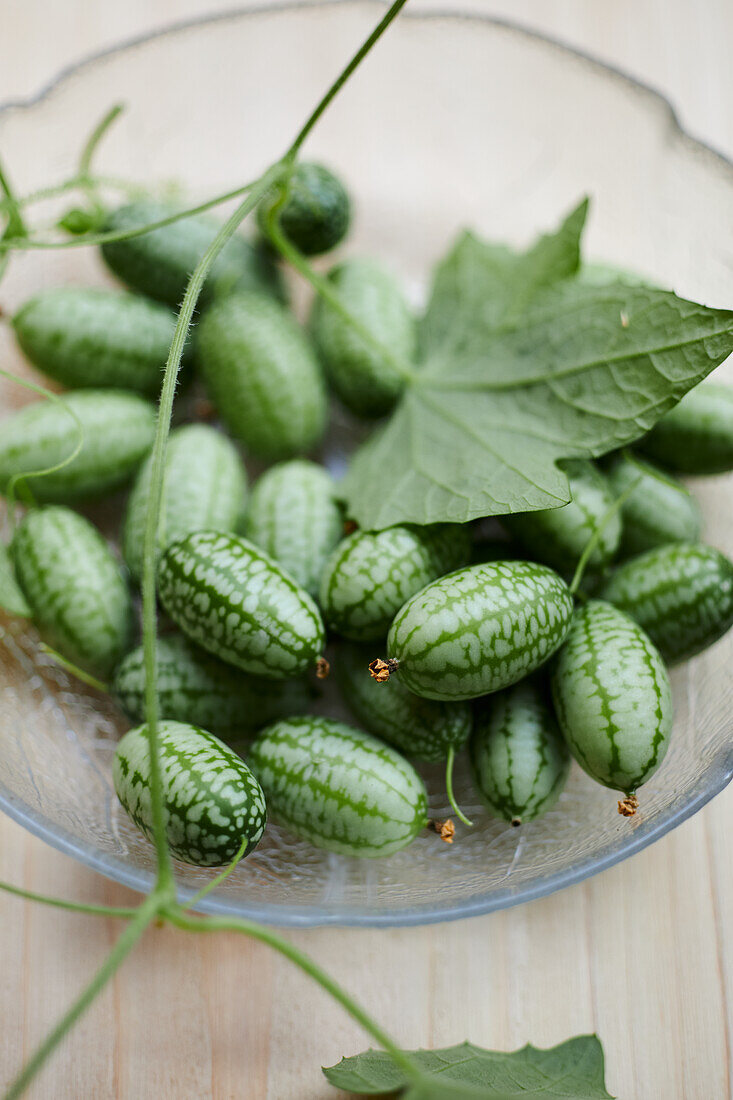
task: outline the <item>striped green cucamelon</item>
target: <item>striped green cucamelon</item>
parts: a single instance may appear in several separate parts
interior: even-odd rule
[[[389,412],[402,393],[405,383],[404,375],[391,359],[409,364],[416,355],[416,328],[407,303],[396,279],[378,263],[370,259],[354,258],[346,261],[330,272],[329,279],[342,305],[377,342],[379,348],[368,342],[333,305],[320,296],[316,299],[311,322],[315,339],[331,385],[342,402],[359,417],[379,417]]]
[[[428,699],[455,700],[474,698],[511,686],[545,662],[563,642],[570,627],[573,605],[570,591],[560,576],[544,565],[529,562],[513,561],[479,564],[452,573],[426,586],[405,604],[394,619],[387,641],[388,662],[376,661],[373,673],[378,680],[395,671],[408,689]]]
[[[167,444],[158,541],[161,548],[195,530],[234,531],[241,522],[245,505],[247,485],[244,468],[236,448],[228,438],[214,428],[204,424],[190,424],[172,430]],[[138,582],[142,574],[143,550],[152,462],[149,456],[139,471],[128,502],[123,532],[123,553],[132,578]]]
[[[62,506],[46,506],[29,511],[16,530],[11,548],[18,583],[32,611],[32,617],[43,639],[64,657],[85,670],[105,678],[130,645],[133,626],[133,610],[127,584],[114,557],[101,535],[85,518]]]
[[[343,636],[359,641],[383,639],[396,613],[409,598],[431,581],[465,564],[471,558],[470,531],[464,525],[446,524],[425,527],[397,526],[377,532],[356,531],[341,542],[329,557],[323,572],[320,589],[320,602],[327,625]]]
[[[535,678],[529,678],[486,699],[478,708],[474,730],[468,747],[475,786],[491,814],[517,826],[541,816],[555,804],[566,782],[570,765],[570,754],[561,734],[545,689]]]
[[[568,637],[559,654],[552,671],[552,691],[559,725],[573,755],[584,770],[597,781],[630,797],[661,765],[669,744],[673,715],[670,680],[662,656],[647,635],[631,618],[608,602],[592,600],[576,610]]]
[[[262,789],[249,768],[237,754],[212,734],[189,723],[160,720],[157,730],[161,763],[164,815],[167,839],[172,855],[185,862],[204,867],[221,866],[232,861],[246,839],[243,855],[247,855],[259,842],[266,824],[266,805]],[[113,761],[113,781],[118,798],[131,819],[149,839],[153,839],[150,775],[150,750],[147,727],[143,725],[130,730],[119,742]]]
[[[218,231],[220,223],[204,214],[184,218],[143,234],[103,244],[101,248],[103,258],[110,269],[128,287],[178,310],[191,274]],[[214,262],[205,282],[198,304],[207,305],[214,297],[237,290],[251,290],[283,296],[282,282],[277,267],[268,249],[250,243],[237,233],[230,239]],[[110,213],[103,228],[105,232],[125,232],[176,214],[178,208],[173,204],[152,199],[140,199],[127,204]]]
[[[369,734],[332,720],[313,715],[282,720],[263,730],[251,747],[248,759],[263,788],[272,818],[315,845],[341,854],[372,858],[390,855],[405,847],[427,823],[426,789],[414,768],[399,753]]]
[[[217,532],[195,532],[168,546],[161,559],[158,570],[158,595],[166,611],[185,634],[212,654],[250,673],[272,679],[289,679],[316,665],[321,656],[324,642],[324,627],[318,608],[312,599],[272,558],[249,541],[234,535]]]
[[[28,301],[13,317],[13,327],[20,346],[34,366],[51,378],[69,388],[109,388],[128,389],[152,397],[158,394],[175,326],[175,317],[168,308],[138,296],[99,288],[57,287],[43,290]]]
[[[327,395],[319,364],[306,336],[292,315],[276,301],[261,294],[235,294],[218,301],[206,311],[197,329],[196,349],[198,362],[208,394],[228,428],[253,456],[268,461],[286,458],[310,451],[320,442],[326,425]]]
[[[621,551],[623,556],[635,555],[662,544],[680,541],[697,541],[701,528],[701,517],[698,503],[684,485],[653,465],[630,454],[619,454],[612,459],[607,472],[614,494],[618,496],[630,489],[630,494],[625,500],[621,509],[623,524]]]
[[[334,670],[340,691],[353,716],[371,733],[392,745],[411,758],[430,763],[445,760],[449,750],[459,751],[468,739],[473,725],[471,705],[466,702],[442,702],[424,699],[412,693],[395,677],[380,685],[369,676],[369,665],[373,655],[371,648],[346,643],[338,649],[334,662]]]
[[[667,662],[672,664],[689,659],[719,639],[733,624],[733,563],[716,549],[696,543],[672,543],[651,550],[621,565],[598,594],[628,614],[644,629]]]
[[[571,572],[577,564],[589,540],[597,531],[614,501],[614,494],[606,478],[591,461],[579,459],[566,461],[563,468],[568,478],[572,500],[559,508],[545,509],[503,517],[502,522],[511,537],[527,550],[533,559],[541,561],[564,573]],[[598,543],[592,553],[588,564],[590,568],[601,568],[609,562],[617,551],[621,535],[621,517],[617,512],[602,527]]]
[[[80,424],[83,435],[80,452],[63,468],[27,480],[27,485],[37,501],[67,503],[104,495],[123,486],[129,481],[152,446],[155,429],[155,410],[151,404],[138,395],[121,391],[88,389],[76,391],[56,401],[33,402],[2,422],[0,433],[0,491],[5,492],[12,477],[57,466],[73,454],[80,441]]]
[[[348,230],[351,213],[351,206],[349,196],[343,184],[327,167],[315,163],[301,162],[296,164],[290,177],[288,195],[279,212],[279,223],[286,237],[305,255],[321,254],[335,247],[345,236]],[[261,227],[266,228],[266,217],[270,205],[266,200],[258,208],[258,220]]]
[[[343,517],[335,495],[335,483],[329,472],[322,467],[306,460],[293,460],[270,468],[256,483],[249,502],[245,527],[246,536],[278,561],[283,567],[311,596],[317,596],[325,562],[343,534]]]
[[[667,468],[683,474],[698,475],[718,474],[733,469],[733,387],[706,380],[685,395],[679,403],[657,423],[653,429],[636,445],[646,454]]]
[[[238,742],[278,718],[304,712],[311,701],[311,692],[305,678],[275,681],[248,675],[216,659],[180,634],[159,636],[156,643],[157,669],[156,684],[160,718],[191,722],[230,742]],[[112,689],[123,710],[132,721],[141,722],[145,717],[145,676],[143,646],[138,646],[124,657],[116,669]]]
[[[32,611],[18,583],[10,550],[7,545],[0,543],[0,608],[16,617],[31,618]]]

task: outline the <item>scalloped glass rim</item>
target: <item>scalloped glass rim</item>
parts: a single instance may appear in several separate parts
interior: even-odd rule
[[[710,757],[697,782],[685,791],[685,801],[677,801],[650,821],[640,821],[631,835],[618,837],[596,853],[557,873],[540,873],[520,888],[508,886],[468,898],[458,904],[419,904],[403,910],[380,909],[379,905],[349,906],[345,912],[323,905],[291,906],[244,903],[230,900],[221,891],[210,896],[200,907],[203,911],[236,914],[275,924],[300,927],[330,924],[389,926],[420,924],[478,915],[546,895],[591,876],[636,853],[694,814],[733,779],[733,746],[727,745]],[[673,130],[697,154],[706,156],[708,165],[723,169],[733,195],[733,163],[684,132],[671,105],[657,92],[617,70],[545,36],[528,31],[512,22],[472,13],[442,12],[413,13],[407,10],[400,20],[426,23],[443,20],[452,25],[466,24],[499,29],[512,36],[570,55],[582,62],[595,77],[620,81],[640,100],[648,98],[650,104],[662,105]],[[92,55],[60,72],[37,96],[0,106],[0,114],[40,104],[65,81],[89,69],[104,58],[195,28],[258,16],[323,9],[379,9],[384,6],[371,0],[327,0],[317,3],[264,5],[182,22]],[[102,853],[91,843],[80,843],[72,834],[31,807],[0,782],[0,808],[21,825],[51,845],[109,877],[141,892],[149,890],[153,881],[152,873],[132,868],[122,860]],[[190,897],[195,890],[182,888],[181,898]]]

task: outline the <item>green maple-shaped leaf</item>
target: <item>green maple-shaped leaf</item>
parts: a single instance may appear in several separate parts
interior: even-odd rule
[[[0,607],[14,615],[27,618],[31,616],[31,610],[17,582],[12,562],[7,548],[4,544],[0,544]]]
[[[687,392],[733,351],[733,313],[686,301],[667,291],[619,280],[602,286],[571,277],[578,268],[579,240],[587,207],[584,203],[551,235],[520,256],[465,233],[439,267],[421,333],[421,363],[393,415],[356,453],[341,488],[350,514],[363,528],[381,528],[398,523],[465,522],[475,518],[559,506],[570,500],[567,478],[557,464],[562,458],[598,456],[640,437]]]
[[[459,1100],[463,1097],[490,1100],[525,1100],[529,1097],[544,1097],[553,1100],[612,1100],[605,1087],[603,1048],[595,1035],[575,1037],[546,1051],[529,1045],[513,1053],[489,1051],[468,1042],[440,1050],[410,1052],[409,1056],[424,1075],[424,1081],[410,1085],[402,1071],[385,1052],[369,1050],[323,1070],[330,1084],[347,1092],[371,1095],[385,1095],[404,1089],[404,1100]]]

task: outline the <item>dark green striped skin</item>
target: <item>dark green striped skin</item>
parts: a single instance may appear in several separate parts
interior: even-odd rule
[[[158,571],[158,595],[166,611],[185,634],[215,656],[252,674],[272,679],[289,679],[313,667],[322,653],[325,632],[320,614],[314,601],[271,557],[243,538],[220,532],[195,532],[170,545],[162,556]]]
[[[311,715],[279,721],[263,731],[254,742],[247,759],[263,787],[271,816],[299,836],[319,847],[345,855],[373,858],[390,855],[405,847],[427,824],[426,790],[417,772],[399,753],[369,734],[332,720]]]
[[[49,506],[30,510],[17,528],[11,548],[18,583],[32,611],[32,617],[44,641],[73,663],[98,676],[106,677],[130,645],[133,628],[133,609],[127,584],[111,551],[97,530],[83,517],[65,507]]]
[[[711,645],[726,633],[733,624],[733,563],[716,549],[701,544],[675,543],[656,548],[621,565],[613,574],[599,593],[601,598],[610,602],[632,617],[646,632],[669,665],[687,660]]]
[[[405,383],[403,376],[375,347],[364,340],[334,307],[321,297],[316,297],[311,322],[314,336],[331,385],[343,404],[358,416],[369,418],[383,416],[391,410],[402,393]],[[352,258],[329,272],[329,279],[343,305],[377,341],[403,362],[412,362],[416,353],[416,326],[401,288],[393,275],[372,259]]]
[[[570,767],[570,754],[561,734],[544,688],[531,677],[488,698],[477,712],[475,728],[468,746],[474,782],[478,792],[491,814],[517,826],[541,816],[556,803],[565,785]]]
[[[700,537],[701,517],[697,502],[684,485],[661,470],[635,456],[621,454],[613,457],[607,473],[616,497],[635,485],[622,507],[623,530],[621,550],[623,556],[632,556],[666,543],[684,541],[695,541]]]
[[[293,460],[268,469],[256,483],[249,502],[245,527],[246,536],[278,561],[287,572],[313,597],[317,596],[325,563],[343,534],[343,517],[335,495],[335,482],[326,469],[306,460]]]
[[[263,835],[266,822],[266,805],[262,789],[249,768],[237,754],[212,734],[188,723],[161,720],[157,725],[162,771],[163,800],[167,839],[173,856],[185,862],[204,867],[221,866],[233,861],[246,837],[245,856],[251,852]],[[150,780],[150,754],[146,725],[131,729],[118,744],[113,763],[113,781],[118,798],[132,820],[148,839],[153,840]]]
[[[624,613],[606,601],[592,600],[576,610],[568,637],[555,662],[552,674],[552,691],[558,722],[572,754],[584,770],[599,783],[631,795],[657,771],[667,751],[672,727],[673,713],[670,681],[662,656],[642,629]]]
[[[167,444],[158,541],[161,551],[170,543],[193,531],[204,530],[234,531],[240,525],[245,507],[247,486],[245,470],[235,447],[224,434],[205,424],[191,424],[172,430]],[[149,456],[139,471],[128,502],[123,532],[123,553],[132,578],[139,582],[142,573],[143,551],[152,462]]]
[[[226,741],[238,742],[278,718],[300,713],[307,709],[310,701],[310,691],[305,678],[275,681],[247,675],[216,659],[181,635],[166,635],[156,639],[157,671],[156,683],[160,718],[190,722],[211,732]],[[142,646],[138,646],[123,658],[116,670],[111,690],[131,721],[140,722],[145,719],[145,672]]]
[[[733,469],[733,387],[711,381],[705,380],[684,396],[680,402],[658,422],[648,435],[635,444],[646,454],[670,470],[683,474],[708,475],[722,473]]]
[[[290,179],[288,196],[279,213],[280,226],[287,238],[305,255],[321,254],[335,247],[345,236],[348,230],[351,216],[351,205],[348,193],[339,179],[327,168],[319,164],[301,162],[296,164]],[[266,224],[267,202],[263,202],[258,208],[258,221],[263,229]]]
[[[56,287],[42,291],[27,302],[13,317],[13,327],[20,346],[35,367],[68,388],[109,388],[128,389],[153,398],[159,392],[175,325],[175,317],[168,308],[141,297],[100,288]]]
[[[69,503],[102,496],[124,486],[132,477],[152,446],[155,429],[155,411],[152,405],[137,395],[120,391],[88,389],[71,393],[59,402],[46,401],[34,402],[3,421],[0,430],[0,491],[6,492],[10,477],[56,466],[73,453],[79,441],[79,429],[76,420],[65,408],[71,409],[81,424],[84,435],[81,452],[59,471],[28,479],[27,485],[38,502]]]
[[[577,564],[590,538],[594,535],[612,504],[615,496],[606,478],[592,462],[585,460],[571,460],[563,464],[569,483],[572,498],[570,503],[562,507],[523,513],[503,517],[502,523],[511,537],[527,550],[532,558],[551,566],[563,573],[570,573]],[[621,516],[617,513],[603,526],[599,541],[589,560],[589,568],[601,568],[611,560],[617,551],[621,536]]]
[[[102,257],[110,269],[126,286],[178,310],[185,293],[190,276],[221,226],[216,220],[204,215],[194,215],[138,236],[101,245]],[[215,297],[238,290],[251,290],[283,297],[283,287],[277,267],[267,249],[251,244],[240,235],[235,235],[225,246],[209,271],[199,302],[200,307],[209,304]],[[152,199],[141,199],[127,204],[110,213],[104,226],[104,232],[127,231],[175,214],[178,208],[173,204]]]
[[[387,641],[388,656],[400,663],[396,673],[408,689],[425,698],[443,700],[472,699],[512,685],[543,664],[566,639],[574,606],[568,587],[559,575],[542,564],[511,561],[480,564],[447,575],[423,588],[405,604],[394,619]]]
[[[333,664],[339,689],[352,714],[364,728],[413,759],[430,763],[445,760],[451,747],[458,752],[466,742],[471,732],[473,722],[470,704],[466,702],[441,702],[423,699],[409,691],[396,676],[383,683],[376,683],[369,674],[368,667],[373,655],[372,648],[345,644],[338,649]]]
[[[320,586],[320,602],[327,625],[341,635],[358,641],[379,640],[384,638],[396,613],[408,599],[431,581],[463,565],[471,558],[470,531],[464,525],[446,524],[423,527],[399,526],[376,532],[357,531],[345,538],[335,549],[325,565]]]
[[[306,336],[291,314],[276,301],[261,294],[249,293],[229,296],[215,303],[204,315],[197,329],[196,344],[197,359],[208,394],[231,433],[256,457],[266,461],[274,461],[309,452],[322,440],[327,418],[327,394],[319,363]]]

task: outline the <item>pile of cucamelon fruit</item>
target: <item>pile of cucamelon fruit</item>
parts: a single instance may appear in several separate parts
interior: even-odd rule
[[[414,361],[418,342],[415,320],[395,277],[374,259],[346,258],[327,275],[337,298],[317,297],[306,329],[288,308],[285,282],[269,243],[234,236],[209,273],[185,361],[225,430],[200,421],[175,427],[168,442],[158,543],[157,592],[171,629],[158,637],[156,684],[167,835],[171,850],[179,859],[205,867],[222,865],[254,848],[264,832],[267,814],[316,846],[352,856],[383,857],[404,848],[428,824],[425,786],[411,761],[444,762],[450,800],[454,755],[467,747],[477,791],[491,813],[517,826],[554,805],[568,776],[571,754],[593,779],[621,793],[620,813],[635,813],[637,791],[663,762],[673,724],[668,665],[691,658],[733,625],[733,563],[701,541],[698,505],[675,474],[716,474],[733,468],[733,390],[706,380],[684,398],[635,446],[596,463],[580,458],[564,463],[573,500],[563,507],[506,516],[499,533],[480,523],[355,529],[329,470],[303,456],[318,450],[328,426],[330,393],[357,419],[378,419],[398,403],[404,383],[391,358]],[[136,639],[135,590],[141,579],[157,395],[174,329],[174,314],[192,271],[218,228],[204,215],[103,245],[103,258],[128,291],[63,287],[37,293],[12,319],[18,343],[34,367],[73,392],[57,400],[32,404],[3,422],[0,438],[0,489],[29,506],[13,535],[8,564],[18,588],[16,603],[60,657],[91,677],[104,678],[132,722],[145,716],[145,663]],[[304,256],[328,252],[346,236],[352,211],[348,193],[329,169],[306,163],[296,166],[278,224]],[[140,830],[152,836],[149,739],[140,724],[123,736],[114,759],[114,784],[120,801]],[[95,527],[74,507],[129,488],[119,540],[125,567]],[[312,700],[330,665],[356,727],[312,713]],[[169,207],[146,199],[109,213],[106,228],[123,230],[165,217]],[[268,467],[250,491],[240,451]],[[450,841],[453,829],[440,821],[432,826]]]

